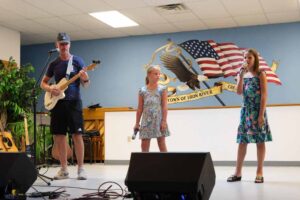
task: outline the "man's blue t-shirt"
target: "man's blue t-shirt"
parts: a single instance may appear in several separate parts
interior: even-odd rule
[[[57,59],[50,63],[46,75],[47,77],[51,78],[54,76],[56,84],[57,83],[61,80],[61,79],[66,77],[66,73],[68,65],[68,60],[65,61],[60,59],[60,57],[57,58]],[[81,99],[80,92],[80,78],[77,79],[77,80],[69,85],[67,90],[65,92],[65,96],[64,100],[79,100]],[[80,71],[85,65],[83,59],[77,56],[73,56],[73,71],[71,71],[69,79],[70,79]]]

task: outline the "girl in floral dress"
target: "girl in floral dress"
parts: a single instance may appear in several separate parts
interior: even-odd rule
[[[142,152],[149,152],[151,138],[157,138],[157,142],[159,147],[160,152],[167,152],[165,137],[170,135],[167,125],[167,92],[166,87],[159,85],[158,82],[160,78],[160,66],[150,66],[147,71],[146,86],[142,87],[139,91],[138,100],[138,107],[136,115],[136,123],[134,127],[135,130],[139,130],[140,134]],[[140,122],[141,116],[142,118],[141,125]]]
[[[265,72],[259,70],[259,60],[258,53],[253,49],[249,49],[245,55],[245,63],[240,72],[238,79],[237,88],[237,92],[239,95],[243,95],[243,104],[241,110],[241,116],[240,123],[238,129],[237,139],[237,143],[239,143],[237,156],[236,169],[234,175],[230,176],[226,181],[231,182],[240,181],[242,177],[242,167],[244,159],[246,154],[247,148],[247,143],[256,143],[257,149],[257,169],[256,174],[255,183],[264,183],[263,172],[263,164],[265,157],[265,142],[272,141],[272,137],[267,118],[266,110],[267,92],[267,83],[266,76]]]

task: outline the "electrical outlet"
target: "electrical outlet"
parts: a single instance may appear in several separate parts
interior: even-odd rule
[[[131,136],[127,136],[127,141],[130,142],[132,141],[132,137]]]

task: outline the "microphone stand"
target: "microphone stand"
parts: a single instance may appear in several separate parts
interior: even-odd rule
[[[36,153],[37,133],[37,123],[36,116],[37,112],[36,109],[37,103],[36,90],[39,85],[40,81],[46,70],[50,60],[51,56],[54,51],[49,51],[48,54],[48,56],[44,64],[42,71],[39,76],[39,77],[35,83],[32,91],[33,103],[33,112],[34,130],[34,145],[33,150],[34,148],[33,155],[33,161],[37,171],[37,176],[41,179],[49,186],[51,184],[45,179],[48,179],[53,182],[53,178],[49,177],[39,173],[39,169],[37,168]]]

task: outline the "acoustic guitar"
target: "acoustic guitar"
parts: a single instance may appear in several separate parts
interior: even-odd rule
[[[46,92],[45,94],[44,101],[44,105],[47,110],[49,110],[53,109],[58,101],[59,100],[64,98],[65,96],[64,91],[68,88],[69,84],[70,84],[77,80],[80,76],[80,74],[78,73],[70,79],[68,80],[65,78],[61,79],[58,84],[50,86],[53,87],[58,87],[62,92],[57,96],[53,96],[50,92]],[[90,65],[84,68],[85,71],[93,70],[97,65],[98,64],[100,64],[100,61],[93,61],[93,64]]]
[[[2,131],[4,132],[0,132],[0,137],[2,145],[0,145],[0,148],[4,149],[4,152],[18,152],[18,149],[14,142],[13,138],[10,132]]]
[[[3,137],[0,131],[0,152],[6,152],[6,149],[3,143],[2,144],[3,138]]]

